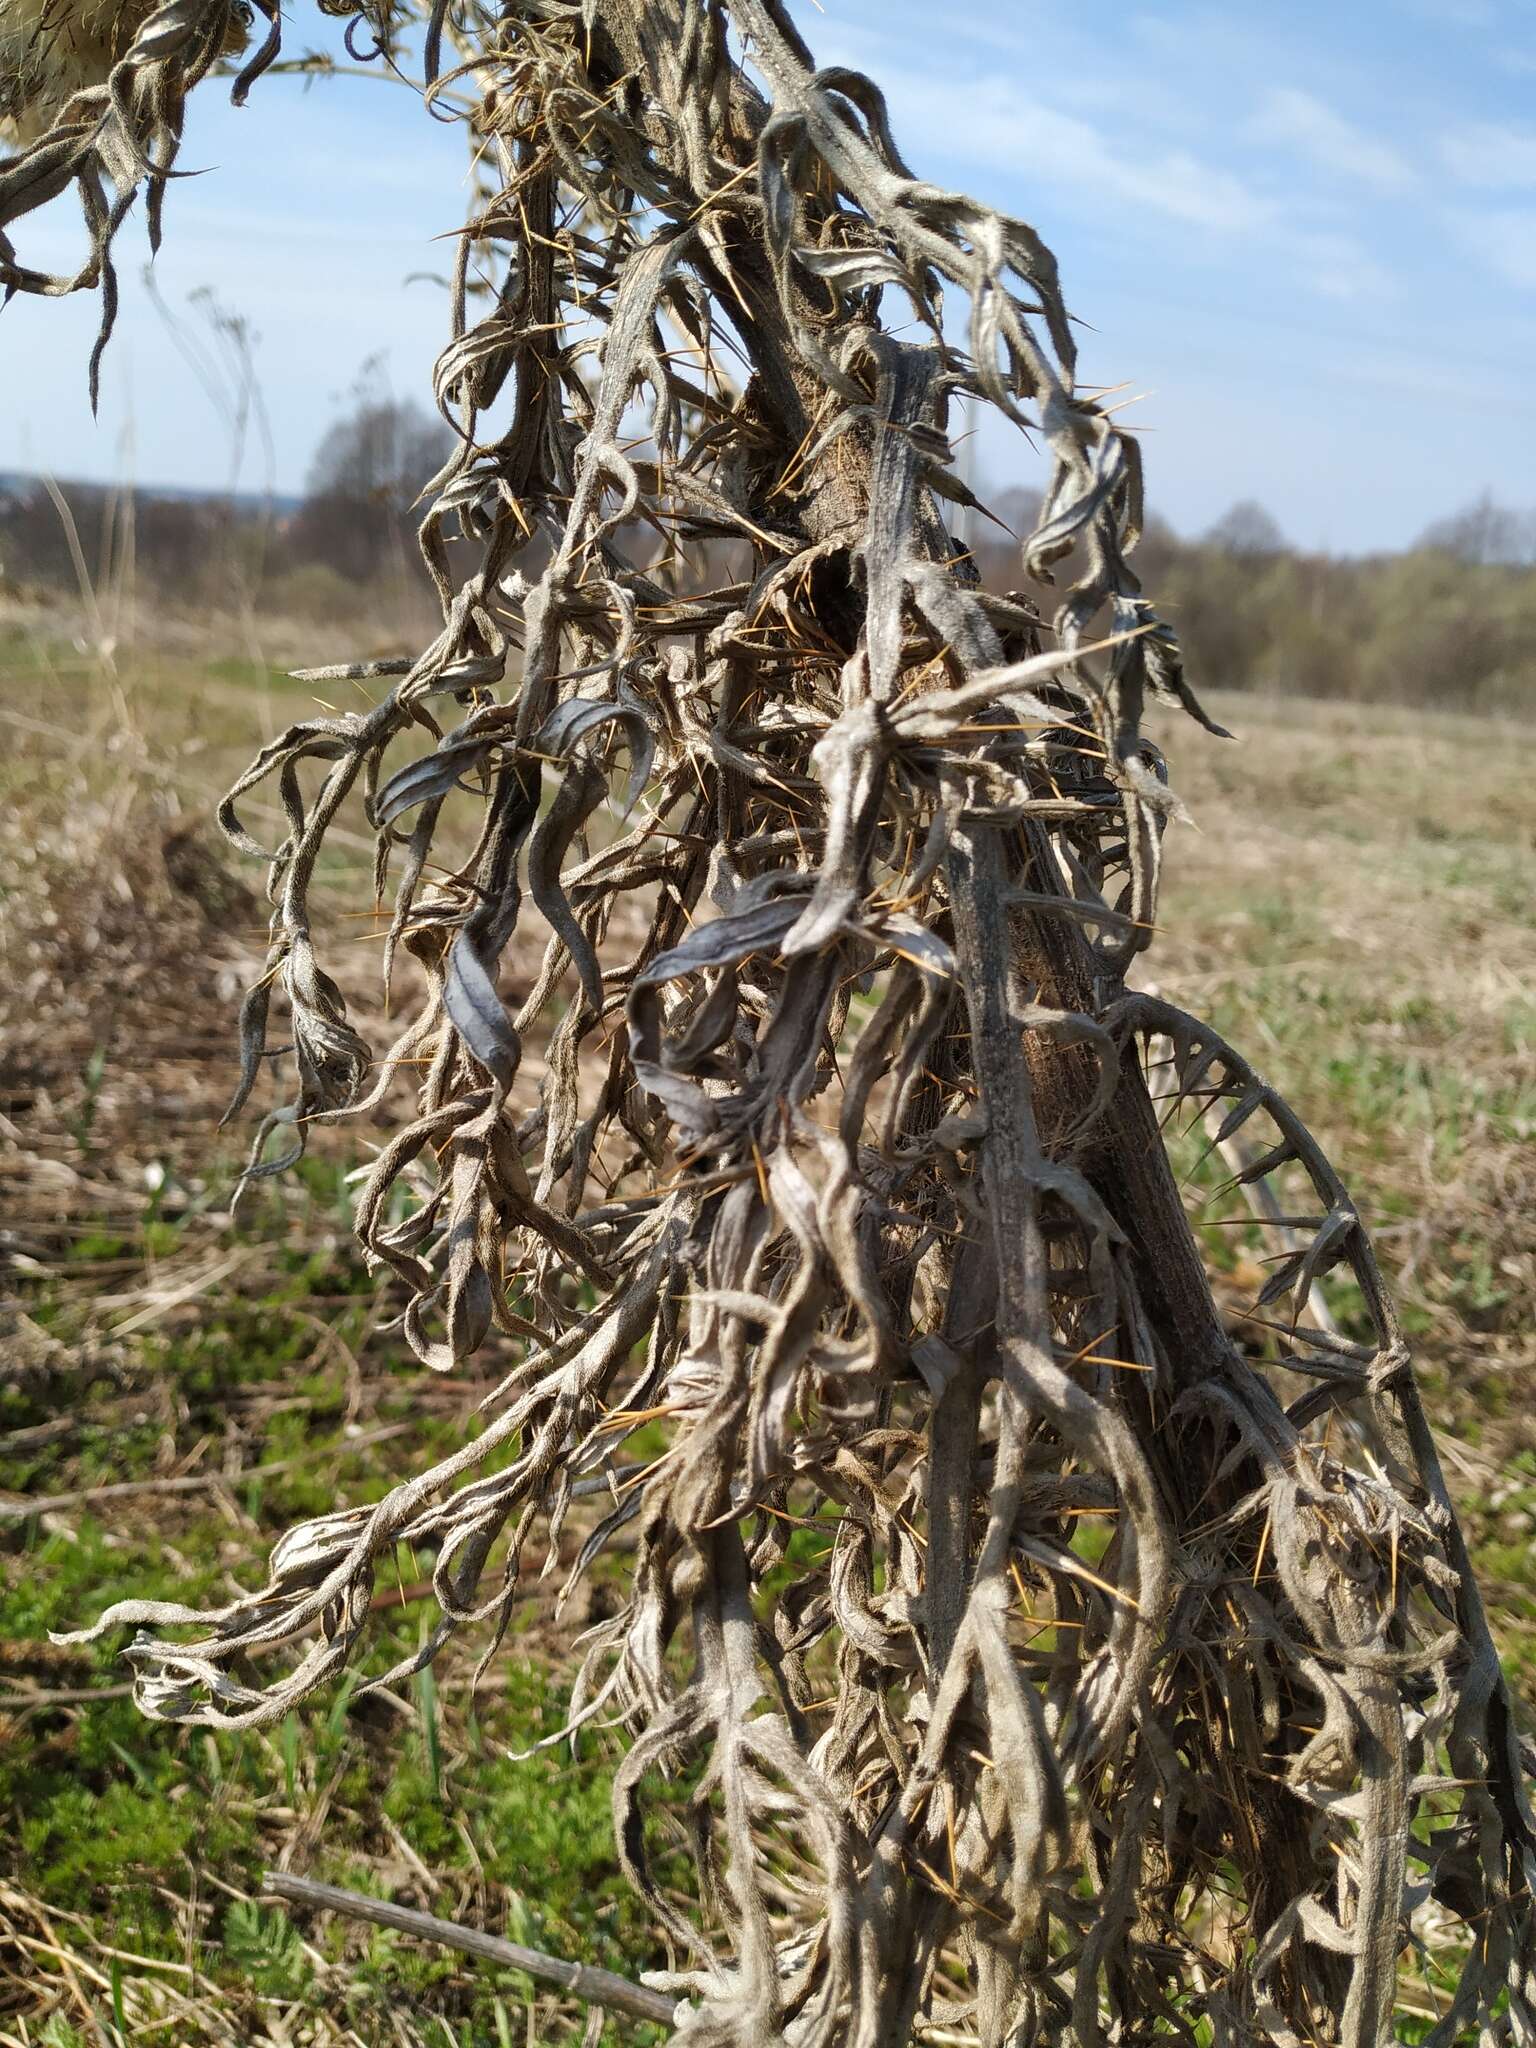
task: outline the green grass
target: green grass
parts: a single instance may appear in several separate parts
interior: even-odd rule
[[[318,1971],[285,1912],[259,1902],[260,1873],[324,1802],[307,1874],[372,1892],[417,1885],[408,1855],[435,1874],[451,1916],[460,1897],[480,1896],[512,1938],[633,1974],[657,1959],[641,1915],[615,1868],[608,1786],[613,1751],[600,1740],[513,1760],[562,1726],[566,1698],[539,1634],[516,1629],[472,1700],[466,1687],[479,1645],[455,1646],[386,1705],[341,1684],[274,1729],[231,1734],[147,1722],[128,1698],[74,1696],[123,1683],[122,1634],[83,1653],[51,1651],[48,1634],[85,1626],[112,1600],[132,1597],[216,1606],[234,1580],[258,1585],[264,1553],[282,1529],[337,1502],[377,1500],[403,1472],[395,1443],[350,1457],[342,1426],[349,1391],[324,1329],[361,1344],[373,1285],[348,1256],[281,1248],[261,1269],[261,1293],[230,1293],[171,1335],[146,1333],[131,1349],[126,1402],[174,1389],[177,1450],[223,1436],[241,1405],[260,1418],[240,1448],[245,1465],[306,1462],[230,1489],[240,1530],[202,1494],[70,1514],[68,1531],[13,1524],[0,1555],[0,1660],[13,1723],[0,1750],[0,1870],[91,1943],[148,1960],[121,1964],[128,2001],[158,1982],[152,1964],[193,1962],[235,2010],[257,2017],[263,2000],[320,2004],[367,2039],[391,2040],[386,2019],[403,1999],[421,2027],[435,2018],[466,2048],[524,2039],[524,2007],[548,1989],[382,1931],[331,1922],[321,1949],[339,1970]],[[156,1475],[168,1433],[164,1409],[124,1422],[124,1371],[97,1372],[83,1343],[62,1384],[0,1392],[0,1430],[25,1428],[72,1404],[83,1419],[74,1436],[0,1461],[0,1489],[37,1495]],[[152,1220],[141,1232],[87,1231],[29,1302],[33,1319],[67,1341],[86,1333],[96,1264],[175,1259],[191,1229]],[[370,1425],[409,1419],[412,1469],[462,1438],[463,1420],[413,1403],[410,1378],[370,1386]],[[426,1605],[381,1614],[364,1665],[375,1674],[406,1658],[421,1639]],[[307,1174],[309,1197],[329,1207],[337,1176],[317,1163]],[[56,1706],[24,1707],[33,1686],[70,1695]],[[401,1584],[418,1581],[431,1561],[402,1556]],[[655,2032],[626,2026],[623,2039],[646,2042]]]

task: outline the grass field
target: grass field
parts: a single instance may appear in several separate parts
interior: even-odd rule
[[[344,1689],[273,1731],[226,1737],[148,1725],[134,1713],[112,1645],[84,1652],[46,1642],[128,1593],[210,1602],[257,1581],[270,1542],[295,1519],[341,1502],[366,1503],[469,1431],[496,1360],[476,1382],[428,1379],[410,1366],[349,1246],[346,1180],[356,1143],[327,1132],[294,1179],[233,1225],[227,1203],[243,1136],[214,1128],[233,1077],[233,1005],[261,950],[260,878],[211,853],[210,802],[252,750],[313,702],[277,665],[83,654],[20,621],[0,633],[0,1178],[10,1331],[0,1390],[0,2044],[335,2042],[462,2048],[581,2039],[582,2010],[499,1973],[349,1923],[293,1921],[259,1899],[261,1870],[272,1864],[407,1901],[630,1974],[661,1962],[612,1867],[604,1742],[513,1760],[558,1722],[569,1646],[592,1610],[557,1613],[539,1587],[490,1675],[472,1692],[475,1643],[455,1640],[432,1670],[359,1702]],[[1343,1166],[1397,1279],[1511,1673],[1536,1707],[1536,1416],[1530,1399],[1536,1271],[1536,850],[1521,727],[1232,698],[1213,707],[1243,738],[1225,746],[1186,726],[1161,732],[1200,829],[1170,832],[1164,927],[1147,975],[1214,1021],[1296,1102]],[[401,1554],[375,1670],[414,1649],[424,1626],[426,1561]],[[368,843],[355,837],[327,877],[332,902],[367,903]],[[372,1012],[370,948],[360,935],[353,982]]]

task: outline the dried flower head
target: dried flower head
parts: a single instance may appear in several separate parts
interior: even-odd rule
[[[41,138],[62,116],[74,96],[104,86],[151,16],[159,11],[154,0],[8,0],[0,13],[0,139],[24,144]],[[221,50],[226,56],[238,53],[246,42],[246,9],[230,15]]]

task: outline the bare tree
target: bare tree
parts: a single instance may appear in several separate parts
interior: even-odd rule
[[[574,1571],[631,1532],[626,1604],[588,1638],[570,1725],[617,1714],[633,1739],[613,1786],[619,1857],[675,1947],[679,2043],[1176,2040],[1376,2043],[1390,2036],[1399,1957],[1434,1956],[1437,2045],[1533,2039],[1533,1839],[1514,1720],[1394,1311],[1347,1189],[1287,1104],[1213,1029],[1126,981],[1154,929],[1163,826],[1179,809],[1140,720],[1148,697],[1205,722],[1131,566],[1142,501],[1137,447],[1073,381],[1073,342],[1053,258],[1030,226],[913,174],[868,78],[817,67],[779,0],[512,0],[495,10],[437,2],[425,29],[433,96],[472,124],[485,189],[461,248],[438,397],[460,436],[421,527],[444,627],[370,712],[298,722],[258,757],[223,807],[229,833],[271,863],[272,954],[244,1010],[245,1100],[262,1070],[271,1006],[285,1005],[298,1092],[263,1122],[253,1174],[293,1159],[315,1123],[371,1113],[409,1061],[424,1074],[417,1115],[385,1142],[357,1209],[361,1241],[406,1292],[405,1339],[439,1371],[503,1337],[513,1352],[481,1436],[374,1507],[325,1515],[278,1545],[266,1588],[215,1613],[119,1602],[97,1627],[137,1624],[138,1697],[150,1714],[232,1727],[274,1720],[361,1654],[376,1569],[400,1539],[435,1550],[439,1620],[420,1657],[475,1620],[501,1640],[534,1528],[555,1539],[594,1480],[607,1497]],[[101,274],[129,193],[173,160],[183,93],[229,39],[228,6],[175,0],[45,139],[0,170],[0,223],[79,180]],[[308,891],[326,833],[349,800],[364,806],[398,890],[390,945],[421,963],[428,994],[378,1070],[321,963]],[[982,592],[949,537],[951,404],[962,392],[1042,439],[1052,470],[1023,566],[1077,565],[1048,627],[1022,599]],[[1217,1308],[1164,1139],[1180,1109],[1272,1184],[1279,1259],[1237,1343]],[[647,1810],[673,1801],[698,1863],[689,1914],[649,1866]],[[270,851],[240,821],[243,792],[279,775],[291,831]],[[1301,1319],[1328,1273],[1354,1284],[1349,1335]],[[723,536],[747,564],[725,584],[696,572]],[[268,29],[237,91],[277,54],[282,20],[263,0]],[[478,558],[455,586],[445,548],[457,529]],[[467,281],[485,263],[495,295],[471,323]],[[621,763],[629,784],[617,825],[598,827]],[[667,1447],[640,1463],[628,1442],[660,1421]],[[455,814],[476,820],[467,860],[445,835]],[[7,255],[8,283],[51,288]]]
[[[1417,542],[1421,548],[1441,550],[1470,565],[1526,565],[1536,562],[1536,514],[1519,512],[1495,503],[1488,491],[1460,511],[1430,525]]]
[[[311,463],[304,501],[295,519],[291,545],[301,559],[325,563],[353,580],[364,583],[386,566],[403,569],[418,498],[445,461],[453,440],[441,420],[413,401],[403,401],[378,389],[372,364],[361,373],[351,408],[328,429]]]
[[[1237,502],[1211,526],[1205,536],[1206,543],[1238,557],[1263,557],[1281,554],[1286,548],[1285,536],[1278,523],[1265,507],[1250,499]]]

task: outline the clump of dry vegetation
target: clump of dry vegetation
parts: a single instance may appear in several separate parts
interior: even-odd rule
[[[136,1723],[111,1643],[63,1650],[45,1638],[98,1612],[103,1591],[187,1600],[250,1578],[261,1547],[328,1500],[371,1501],[459,1440],[513,1352],[493,1339],[473,1369],[425,1383],[401,1367],[389,1311],[348,1251],[345,1176],[366,1154],[343,1130],[319,1135],[300,1177],[274,1183],[242,1233],[226,1215],[239,1140],[213,1132],[236,1066],[225,1015],[234,978],[260,962],[261,919],[226,926],[211,981],[188,995],[185,976],[212,928],[157,869],[160,833],[190,824],[174,807],[236,772],[251,718],[276,731],[309,701],[308,689],[213,653],[122,650],[116,677],[60,640],[10,632],[0,643],[5,898],[0,899],[0,1149],[10,1307],[0,1414],[0,1483],[11,1518],[0,1539],[1,1836],[0,2041],[74,2048],[112,2027],[114,1969],[129,2030],[175,2013],[187,2041],[422,2041],[483,2048],[534,2038],[578,2041],[580,2014],[505,1972],[464,1965],[326,1916],[294,1947],[260,1895],[264,1868],[289,1868],[637,1974],[656,1956],[610,1865],[603,1786],[613,1738],[512,1763],[562,1719],[574,1639],[595,1614],[579,1597],[553,1615],[558,1576],[529,1579],[515,1639],[472,1693],[473,1633],[439,1654],[433,1691],[331,1699],[304,1725],[233,1736]],[[1242,743],[1188,749],[1180,783],[1203,830],[1179,835],[1154,966],[1159,985],[1256,1037],[1329,1149],[1347,1152],[1401,1298],[1455,1496],[1525,1717],[1536,1702],[1536,1444],[1520,1391],[1530,1370],[1536,1280],[1520,1191],[1536,1126],[1536,1019],[1483,951],[1487,933],[1518,983],[1536,985],[1536,925],[1517,913],[1536,885],[1521,775],[1524,728],[1497,732],[1475,819],[1457,803],[1465,755],[1488,734],[1467,721],[1379,716],[1370,736],[1352,718],[1244,698],[1213,705]],[[1266,1236],[1197,1176],[1189,1188],[1236,1341],[1263,1339],[1247,1317]],[[372,1671],[416,1647],[431,1560],[403,1552],[381,1581],[380,1608]],[[142,822],[132,911],[97,840],[126,801]],[[1449,1997],[1431,1968],[1399,1991],[1400,2030],[1410,2038]],[[338,953],[353,1012],[371,1018],[375,937]],[[325,877],[327,917],[343,918],[367,859],[363,844],[342,849]],[[1252,828],[1249,764],[1282,759],[1259,835]],[[125,695],[143,742],[126,762],[110,750]],[[72,985],[83,1022],[63,1034],[45,1028]],[[623,1555],[591,1584],[598,1611],[619,1592]],[[578,1503],[559,1552],[570,1563],[585,1531]],[[1324,1280],[1337,1318],[1351,1315],[1346,1284]],[[1383,881],[1403,903],[1382,928]]]
[[[77,94],[97,88],[137,41],[151,16],[175,11],[157,8],[153,0],[8,0],[0,28],[0,138],[26,143],[44,136],[63,114]],[[248,10],[238,7],[227,10],[220,51],[232,52],[243,46]]]
[[[1204,720],[1131,565],[1141,507],[1137,450],[1074,376],[1056,264],[1030,227],[912,175],[868,79],[818,70],[777,0],[703,9],[666,0],[519,0],[501,13],[436,6],[425,39],[435,98],[470,121],[486,190],[466,233],[437,398],[459,434],[421,531],[444,627],[415,661],[309,672],[323,686],[378,686],[370,708],[296,720],[239,777],[220,815],[235,843],[270,860],[270,951],[243,1011],[242,1104],[288,1051],[297,1092],[262,1118],[247,1186],[298,1164],[314,1129],[417,1098],[361,1186],[358,1237],[404,1295],[403,1339],[434,1370],[508,1350],[480,1432],[373,1503],[315,1515],[275,1545],[267,1585],[215,1606],[130,1598],[90,1633],[135,1624],[136,1697],[152,1717],[225,1729],[268,1727],[362,1655],[398,1547],[429,1557],[438,1621],[372,1685],[414,1682],[459,1630],[478,1623],[493,1657],[540,1567],[579,1526],[570,1589],[622,1544],[621,1598],[587,1633],[565,1731],[617,1719],[629,1743],[612,1781],[620,1863],[670,1945],[676,2040],[697,2043],[1097,2040],[1109,2032],[1374,2043],[1390,2032],[1400,1964],[1447,1985],[1431,2038],[1531,2039],[1535,1847],[1516,1726],[1397,1317],[1351,1195],[1293,1108],[1215,1028],[1131,979],[1157,919],[1163,832],[1180,809],[1141,718],[1148,698]],[[103,165],[123,196],[173,158],[181,93],[221,48],[231,11],[187,3],[0,176],[0,221],[79,178],[103,278],[117,218],[91,196]],[[963,391],[1041,437],[1053,472],[1024,566],[1067,581],[1048,627],[1022,597],[985,592],[948,535],[950,403]],[[383,947],[414,1012],[379,1064],[324,956],[318,864],[351,805],[375,834],[375,887],[395,889]],[[1182,1119],[1208,1134],[1188,1166],[1213,1232],[1260,1180],[1271,1259],[1235,1336],[1213,1293],[1234,1270],[1190,1224],[1171,1157]],[[664,1880],[655,1853],[673,1819],[693,1851],[691,1890]],[[266,845],[242,807],[271,786],[284,826]],[[944,339],[943,290],[967,301],[966,347]],[[495,296],[472,320],[467,280],[484,262]],[[903,340],[881,319],[890,293],[922,337]],[[449,534],[478,551],[463,580],[449,576]],[[250,75],[279,50],[276,11]]]

